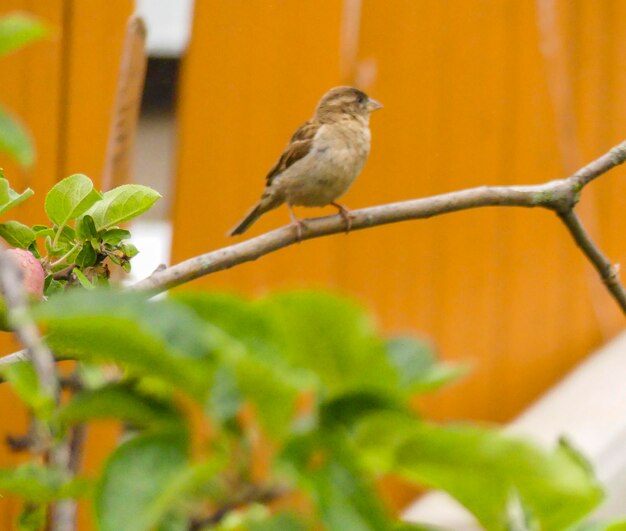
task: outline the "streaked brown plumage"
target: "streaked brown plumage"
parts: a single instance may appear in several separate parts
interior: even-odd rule
[[[247,215],[229,234],[234,235],[242,234],[264,213],[286,203],[300,239],[302,222],[293,215],[292,206],[322,207],[330,204],[336,206],[346,221],[348,231],[350,227],[349,210],[334,202],[346,192],[361,170],[369,154],[370,146],[369,115],[375,110],[381,108],[380,104],[356,88],[341,86],[329,90],[321,99],[317,106],[313,117],[296,130],[282,154],[266,178],[266,187],[260,200]]]

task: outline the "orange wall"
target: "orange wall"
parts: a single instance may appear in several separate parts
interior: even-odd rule
[[[319,96],[334,84],[357,82],[386,107],[372,117],[373,147],[369,163],[343,202],[353,208],[485,184],[537,183],[565,175],[581,161],[589,161],[626,137],[626,52],[626,6],[610,0],[557,2],[557,18],[546,34],[557,42],[557,53],[543,54],[535,2],[510,0],[404,0],[322,1],[208,0],[198,3],[190,48],[184,62],[179,111],[179,145],[174,216],[174,262],[233,242],[224,235],[260,196],[265,174],[296,127],[310,115]],[[341,290],[364,300],[390,331],[414,330],[433,338],[446,359],[472,362],[472,376],[427,402],[432,415],[441,418],[509,419],[556,381],[581,358],[623,326],[623,318],[557,220],[549,212],[494,208],[391,226],[307,242],[196,282],[197,287],[258,293],[303,284]],[[618,169],[594,184],[580,208],[584,219],[617,263],[626,256],[623,236],[626,220],[619,210],[624,194],[624,169]],[[289,221],[285,207],[265,216],[250,232],[256,235]],[[332,213],[331,209],[300,211],[305,217]]]

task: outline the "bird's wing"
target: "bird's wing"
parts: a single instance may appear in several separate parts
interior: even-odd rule
[[[268,173],[266,179],[266,184],[269,186],[274,178],[310,152],[314,138],[321,124],[312,121],[308,121],[298,128],[291,138],[289,143],[276,163]]]

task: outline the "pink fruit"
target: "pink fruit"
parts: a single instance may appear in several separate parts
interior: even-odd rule
[[[5,251],[17,263],[21,270],[24,278],[24,288],[29,295],[34,298],[39,299],[43,297],[45,274],[43,267],[33,254],[26,250],[22,249],[12,248]]]

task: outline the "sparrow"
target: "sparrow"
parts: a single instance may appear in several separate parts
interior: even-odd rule
[[[231,236],[242,234],[265,213],[286,203],[299,240],[301,239],[303,222],[293,212],[292,206],[319,207],[334,205],[345,220],[347,232],[351,227],[351,211],[335,201],[349,189],[364,166],[370,151],[370,140],[369,119],[372,112],[381,108],[381,104],[358,89],[347,86],[340,86],[331,89],[323,95],[317,105],[313,117],[296,130],[283,152],[266,177],[266,186],[261,198],[238,225],[229,232]]]

